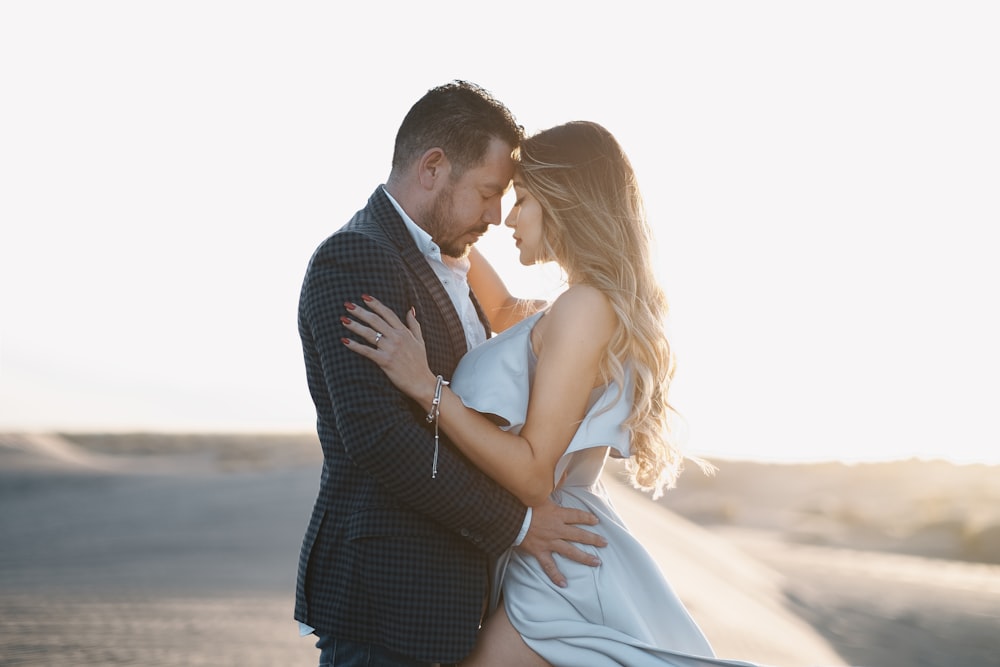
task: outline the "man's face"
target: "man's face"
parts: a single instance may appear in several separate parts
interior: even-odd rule
[[[514,172],[514,162],[511,156],[512,147],[502,140],[494,138],[490,145],[484,162],[478,166],[467,170],[456,180],[449,180],[439,192],[426,218],[425,228],[440,248],[442,254],[454,257],[464,257],[475,242],[493,225],[501,223],[501,198],[508,188]]]

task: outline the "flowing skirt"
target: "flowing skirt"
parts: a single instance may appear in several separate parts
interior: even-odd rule
[[[531,648],[554,666],[627,667],[762,667],[753,663],[716,659],[711,646],[664,576],[656,562],[628,530],[612,506],[600,481],[591,487],[562,487],[553,498],[561,505],[589,511],[600,517],[599,525],[587,528],[604,535],[608,543],[605,548],[581,547],[600,557],[602,564],[595,568],[555,556],[568,585],[563,589],[552,583],[535,559],[513,550],[500,568],[497,579],[502,581],[503,603],[511,622]]]

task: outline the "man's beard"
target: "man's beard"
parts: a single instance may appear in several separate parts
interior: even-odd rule
[[[460,241],[461,237],[475,231],[466,229],[456,236],[456,230],[462,229],[462,223],[456,219],[453,204],[453,188],[449,186],[437,195],[426,218],[426,230],[439,247],[442,254],[448,256],[456,258],[464,258],[471,248],[471,244],[465,244]],[[488,225],[484,225],[480,235],[488,230]]]

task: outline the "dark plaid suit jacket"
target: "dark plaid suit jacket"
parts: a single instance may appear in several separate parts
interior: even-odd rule
[[[361,304],[361,294],[373,294],[401,316],[413,305],[423,330],[431,370],[449,378],[467,347],[463,329],[451,301],[380,186],[348,224],[321,244],[310,261],[300,295],[299,325],[310,392],[316,408],[318,434],[325,454],[319,493],[302,546],[298,572],[295,617],[327,635],[375,643],[427,662],[457,662],[471,650],[481,617],[489,562],[511,545],[525,516],[525,506],[471,465],[443,436],[437,478],[432,480],[433,429],[425,420],[425,411],[394,388],[377,365],[347,350],[339,340],[347,334],[339,319],[348,300]]]

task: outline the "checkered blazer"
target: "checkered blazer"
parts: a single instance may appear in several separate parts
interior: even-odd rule
[[[316,408],[318,433],[324,456],[320,488],[300,553],[294,617],[331,636],[376,643],[419,660],[449,663],[462,659],[473,647],[486,595],[488,563],[511,545],[525,517],[525,506],[474,467],[443,436],[437,478],[432,480],[433,427],[425,422],[425,411],[396,389],[374,363],[347,350],[340,340],[347,332],[340,322],[346,300],[361,304],[361,294],[373,294],[401,316],[413,305],[420,320],[431,370],[449,378],[467,346],[461,322],[446,292],[380,186],[348,224],[323,242],[311,258],[301,290],[298,320],[310,393]]]

